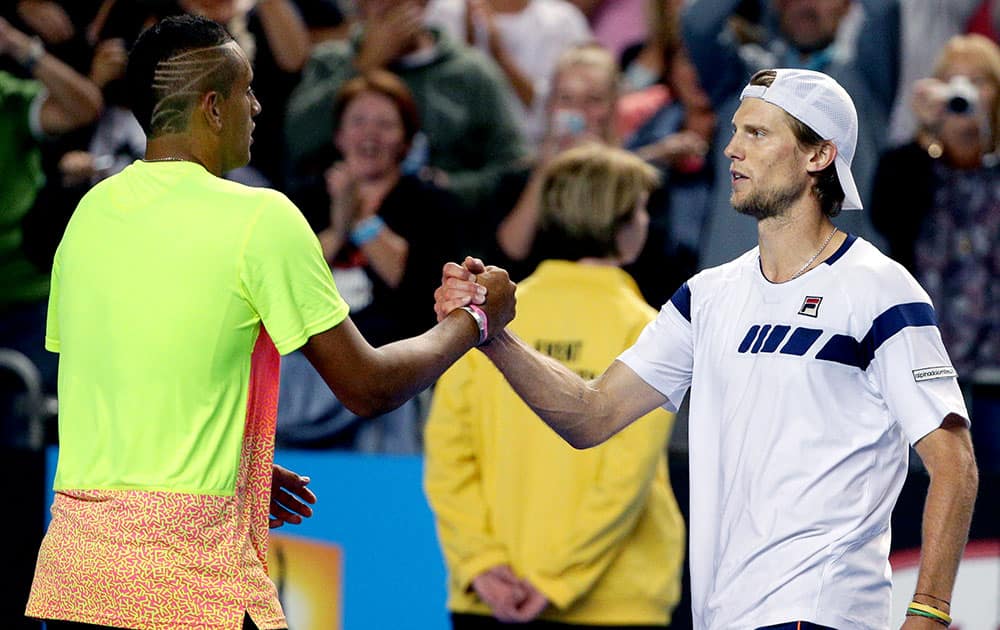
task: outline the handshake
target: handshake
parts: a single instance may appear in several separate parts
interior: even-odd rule
[[[505,270],[494,266],[487,266],[478,258],[466,257],[461,265],[452,262],[446,263],[443,269],[441,285],[435,290],[435,313],[439,322],[446,318],[454,309],[466,309],[475,320],[480,330],[479,346],[487,343],[499,335],[514,318],[516,313],[515,285]]]

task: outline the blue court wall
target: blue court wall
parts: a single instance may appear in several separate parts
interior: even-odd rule
[[[275,463],[312,478],[310,486],[318,497],[314,515],[299,526],[283,526],[278,532],[333,542],[343,549],[343,629],[348,630],[410,628],[426,630],[448,630],[446,603],[446,573],[437,541],[433,518],[422,490],[422,456],[372,456],[326,452],[321,453],[283,450],[276,454]]]
[[[276,533],[336,545],[342,562],[339,579],[341,592],[328,593],[330,605],[342,609],[342,630],[372,630],[410,628],[417,630],[449,630],[446,608],[446,575],[431,514],[422,490],[422,456],[373,456],[349,453],[279,450],[274,459],[280,465],[313,478],[310,487],[319,496],[314,515],[302,525],[279,528]],[[971,541],[960,571],[954,599],[956,614],[963,630],[996,630],[1000,624],[1000,524],[1000,477],[986,472],[982,478],[970,535]],[[893,563],[897,569],[894,579],[898,587],[893,607],[899,622],[915,583],[914,562],[920,542],[920,522],[928,481],[926,474],[911,471],[893,514]],[[687,466],[682,457],[672,457],[670,475],[685,518],[687,505]],[[292,630],[340,630],[298,623],[297,613],[305,607],[293,597],[284,602]],[[675,630],[690,629],[688,581],[685,574],[684,597],[675,613]],[[57,450],[54,446],[47,453],[46,507],[50,504]],[[315,588],[310,597],[316,605]]]

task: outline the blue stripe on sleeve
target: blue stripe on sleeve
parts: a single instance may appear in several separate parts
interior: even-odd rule
[[[679,288],[678,288],[670,299],[670,301],[678,311],[687,321],[691,322],[690,308],[691,294],[687,281]]]
[[[847,335],[834,335],[816,355],[817,359],[833,361],[866,370],[874,358],[875,353],[880,346],[900,331],[907,327],[937,326],[937,321],[933,308],[929,303],[914,302],[893,306],[875,318],[869,331],[860,342]]]
[[[849,335],[838,334],[833,336],[816,355],[817,359],[836,362],[866,370],[871,359],[866,359],[860,343]]]
[[[872,354],[886,341],[905,327],[936,326],[937,321],[935,312],[930,304],[921,302],[914,302],[894,306],[875,318],[872,327],[861,343],[871,347]]]

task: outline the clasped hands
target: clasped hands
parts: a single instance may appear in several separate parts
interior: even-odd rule
[[[461,265],[454,263],[446,263],[443,269],[441,285],[435,290],[435,314],[439,322],[446,318],[454,309],[473,304],[480,306],[487,313],[489,333],[487,340],[491,340],[501,333],[514,317],[516,313],[515,283],[511,282],[506,271],[498,267],[485,265],[480,259],[467,256]]]
[[[489,606],[495,618],[503,623],[526,623],[536,618],[548,605],[548,599],[528,581],[517,577],[509,565],[498,565],[482,573],[473,580],[472,586],[481,600]]]

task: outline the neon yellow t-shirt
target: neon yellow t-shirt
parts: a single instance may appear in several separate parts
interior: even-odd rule
[[[215,177],[194,162],[137,162],[92,189],[82,200],[55,255],[45,347],[59,353],[60,452],[55,489],[123,489],[158,490],[213,495],[234,494],[246,415],[252,351],[263,323],[281,355],[301,347],[311,335],[328,330],[346,318],[348,309],[335,287],[318,242],[299,210],[279,192],[244,186]]]

